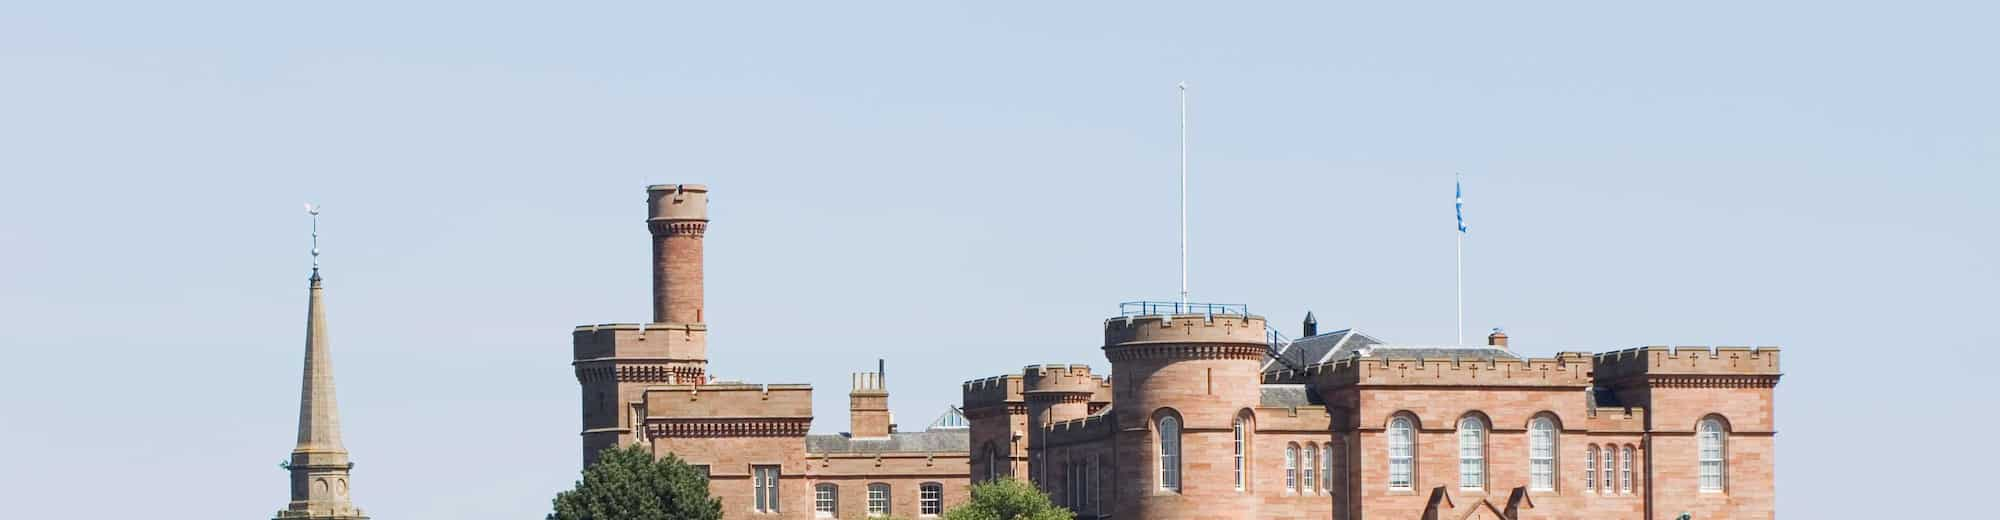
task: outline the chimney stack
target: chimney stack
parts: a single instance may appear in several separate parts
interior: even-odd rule
[[[850,393],[850,438],[861,439],[881,439],[888,438],[891,431],[890,416],[887,404],[888,394],[884,386],[882,374],[878,372],[853,373],[853,387]]]
[[[1487,339],[1489,346],[1501,348],[1507,348],[1508,344],[1508,335],[1499,328],[1495,327]]]
[[[1309,310],[1306,315],[1303,322],[1302,337],[1309,337],[1317,335],[1317,321],[1313,313]]]

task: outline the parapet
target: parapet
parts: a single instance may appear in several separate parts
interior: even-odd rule
[[[1048,428],[1044,441],[1044,446],[1056,446],[1095,441],[1111,437],[1114,431],[1114,421],[1109,415],[1101,414],[1071,420],[1054,422]]]
[[[707,221],[708,187],[700,184],[663,184],[648,186],[648,222],[683,221]]]
[[[1023,370],[1023,396],[1032,397],[1038,394],[1066,394],[1077,395],[1079,399],[1086,399],[1105,383],[1103,377],[1092,375],[1090,366],[1082,364],[1046,364],[1025,366]]]
[[[578,361],[611,357],[631,357],[682,360],[705,360],[705,338],[707,331],[705,324],[653,323],[645,324],[625,323],[576,326],[573,332],[573,359]]]
[[[1597,354],[1594,358],[1594,373],[1599,380],[1610,381],[1641,375],[1722,375],[1779,376],[1779,347],[1747,347],[1735,346],[1705,347],[1682,347],[1648,346]]]
[[[1023,377],[1019,375],[1003,375],[967,381],[962,384],[962,407],[969,412],[973,409],[1006,404],[1023,402]]]
[[[1288,380],[1303,377],[1322,387],[1366,385],[1443,386],[1462,386],[1466,385],[1530,387],[1588,387],[1591,383],[1591,355],[1583,352],[1563,352],[1549,358],[1489,358],[1474,360],[1455,358],[1374,358],[1352,357],[1308,366],[1302,371],[1278,371],[1266,375],[1266,380]]]
[[[1107,319],[1104,323],[1104,346],[1108,348],[1124,345],[1155,344],[1230,343],[1263,345],[1267,343],[1264,317],[1252,315],[1232,314],[1180,314],[1176,315],[1130,315]]]
[[[812,418],[812,386],[808,384],[737,384],[707,385],[668,385],[650,386],[645,389],[645,400],[649,419],[789,418]]]

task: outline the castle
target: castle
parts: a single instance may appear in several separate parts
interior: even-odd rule
[[[1483,346],[1396,346],[1350,329],[1320,334],[1309,312],[1301,338],[1293,342],[1239,305],[1132,302],[1103,324],[1103,351],[1113,373],[1098,376],[1085,365],[1030,365],[1023,372],[969,381],[962,386],[964,410],[972,424],[972,473],[977,480],[1011,476],[1028,479],[1083,518],[1195,519],[1204,518],[1639,519],[1774,518],[1772,393],[1780,375],[1777,348],[1640,348],[1596,354],[1563,352],[1549,358],[1525,358],[1508,349],[1508,336],[1496,330]]]
[[[587,464],[604,448],[637,444],[648,446],[656,455],[673,454],[708,473],[711,494],[721,499],[726,519],[772,519],[908,517],[932,516],[965,500],[969,483],[968,428],[956,410],[946,410],[923,431],[903,432],[891,421],[885,375],[880,371],[853,374],[849,398],[852,433],[832,435],[807,434],[812,421],[812,386],[803,384],[751,384],[712,378],[706,360],[707,327],[703,321],[703,240],[707,227],[707,187],[693,183],[649,186],[647,222],[652,242],[652,320],[648,323],[583,325],[573,329],[573,365],[582,396],[582,455]]]
[[[1027,479],[1085,519],[1295,518],[1562,519],[1773,518],[1773,391],[1780,376],[1776,347],[1655,347],[1532,358],[1515,353],[1499,330],[1476,346],[1396,346],[1351,329],[1322,333],[1309,312],[1300,338],[1292,341],[1242,305],[1130,301],[1103,323],[1102,351],[1112,373],[1096,374],[1086,364],[1046,364],[962,384],[962,411],[950,410],[922,432],[899,432],[890,419],[882,372],[855,373],[849,397],[853,433],[813,436],[810,385],[759,385],[717,380],[707,371],[702,304],[702,238],[707,226],[707,189],[699,185],[660,185],[647,188],[653,253],[653,318],[650,323],[587,325],[573,331],[573,366],[581,388],[584,460],[605,448],[640,443],[706,468],[728,519],[930,517],[966,499],[969,483],[1007,477]]]

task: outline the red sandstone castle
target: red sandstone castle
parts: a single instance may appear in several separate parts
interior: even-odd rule
[[[1685,513],[1693,518],[1766,519],[1774,517],[1772,391],[1779,377],[1777,348],[1641,348],[1597,354],[1561,353],[1551,358],[1525,358],[1509,350],[1507,336],[1496,331],[1485,346],[1418,347],[1389,345],[1350,329],[1320,334],[1309,313],[1302,339],[1289,342],[1242,306],[1135,302],[1104,323],[1103,353],[1111,365],[1111,376],[1096,375],[1085,365],[1030,365],[1021,373],[965,382],[963,409],[972,423],[973,478],[1026,477],[1084,518],[1674,519]]]
[[[900,432],[891,424],[881,372],[855,374],[849,398],[853,433],[812,436],[810,385],[756,385],[714,380],[708,375],[702,314],[702,237],[707,227],[705,186],[661,185],[648,188],[653,254],[654,315],[651,323],[578,326],[574,331],[573,365],[582,390],[584,459],[607,447],[639,443],[707,468],[728,519],[929,518],[965,500],[968,483],[1002,477],[1027,478],[1083,518],[1155,519],[1262,518],[1511,519],[1768,519],[1774,517],[1772,392],[1780,376],[1776,347],[1644,348],[1528,359],[1509,349],[1507,336],[1496,331],[1483,346],[1397,346],[1348,329],[1320,334],[1309,312],[1302,338],[1290,341],[1241,305],[1131,302],[1103,324],[1103,350],[1112,374],[1095,375],[1087,365],[1032,365],[1020,373],[969,381],[963,385],[963,416],[950,410],[923,432]]]
[[[707,226],[707,188],[698,184],[655,185],[647,189],[653,253],[653,316],[650,323],[585,325],[573,330],[573,366],[582,391],[583,457],[587,464],[605,447],[645,444],[658,456],[671,453],[708,471],[711,493],[722,501],[726,519],[907,518],[933,516],[965,500],[969,480],[965,421],[955,410],[947,411],[922,432],[899,432],[891,417],[882,373],[855,373],[850,397],[851,434],[810,435],[813,387],[803,384],[749,384],[711,378],[706,359],[707,326],[703,322],[703,239]]]

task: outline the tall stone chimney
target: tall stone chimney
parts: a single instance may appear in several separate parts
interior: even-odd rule
[[[850,400],[851,437],[857,439],[881,439],[888,438],[891,431],[891,420],[887,402],[888,394],[883,384],[882,374],[878,372],[862,372],[852,374],[853,386],[849,396]]]
[[[703,239],[707,223],[707,187],[699,184],[666,184],[648,186],[649,217],[647,221],[653,243],[653,323],[703,324]]]

